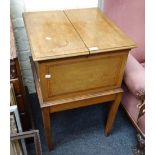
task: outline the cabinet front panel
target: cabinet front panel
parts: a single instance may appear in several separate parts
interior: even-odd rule
[[[80,59],[69,60],[67,61],[55,63],[46,63],[42,66],[44,72],[41,77],[42,81],[42,85],[43,91],[46,91],[45,98],[47,99],[58,96],[64,96],[68,94],[83,92],[91,90],[100,90],[98,89],[106,90],[114,88],[120,87],[120,84],[119,79],[122,78],[121,70],[123,69],[124,63],[124,56],[122,55],[113,55],[103,56],[99,55],[101,56],[91,56]]]

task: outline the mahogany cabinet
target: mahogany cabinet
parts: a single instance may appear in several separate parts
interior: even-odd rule
[[[26,95],[27,95],[26,92],[25,88],[23,84],[21,72],[19,62],[18,57],[16,52],[15,41],[13,30],[12,24],[10,21],[10,82],[11,84],[12,82],[15,95],[16,102],[19,112],[22,125],[23,130],[26,131],[30,129],[31,127],[30,119],[28,109],[28,102]],[[12,104],[11,102],[10,104]]]

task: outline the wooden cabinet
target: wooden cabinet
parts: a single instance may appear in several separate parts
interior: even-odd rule
[[[105,131],[106,135],[110,132],[121,98],[122,92],[121,85],[125,66],[129,50],[135,47],[135,43],[129,38],[108,18],[96,8],[90,8],[88,9],[79,9],[59,11],[31,12],[27,12],[23,15],[32,51],[32,67],[34,74],[37,91],[40,102],[40,106],[42,110],[46,136],[49,148],[52,148],[50,136],[49,113],[100,103],[108,101],[114,101],[110,110]]]
[[[12,83],[15,95],[16,101],[17,106],[19,111],[21,121],[23,130],[26,131],[30,129],[31,128],[29,115],[28,114],[28,107],[26,97],[26,93],[22,80],[21,72],[19,62],[16,51],[14,36],[12,24],[10,21],[10,83]]]

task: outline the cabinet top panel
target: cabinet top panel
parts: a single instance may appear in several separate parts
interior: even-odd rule
[[[33,60],[36,61],[66,57],[82,55],[86,55],[90,53],[89,52],[87,48],[66,16],[63,11],[52,11],[46,12],[48,11],[42,12],[27,12],[23,14],[25,24],[31,48]]]
[[[69,10],[65,10],[65,13],[72,23],[86,45],[90,52],[90,53],[94,53],[112,51],[126,49],[130,49],[136,47],[135,43],[123,32],[103,13],[97,8],[91,8],[87,9],[79,9]]]
[[[61,58],[68,57],[83,55],[93,54],[94,53],[107,52],[126,49],[130,49],[135,47],[135,43],[124,33],[97,8],[91,8],[87,9],[79,9],[60,11],[53,11],[31,12],[26,12],[23,14],[24,20],[28,35],[30,43],[33,59],[35,61],[39,61],[44,60]]]

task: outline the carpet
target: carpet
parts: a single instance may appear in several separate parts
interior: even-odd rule
[[[36,94],[30,94],[30,101],[33,119],[37,130],[39,129],[43,155],[133,155],[132,150],[136,143],[136,132],[134,128],[128,118],[122,107],[120,105],[117,115],[116,120],[115,120],[111,134],[107,137],[105,136],[103,131],[105,124],[109,108],[111,103],[107,103],[96,105],[70,110],[55,113],[51,115],[52,137],[53,138],[54,150],[49,152],[46,143],[44,135],[44,130],[43,128],[41,112],[39,106],[38,100]],[[29,155],[34,154],[34,145],[29,143],[28,147]]]

